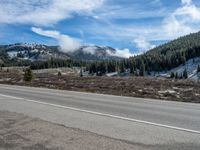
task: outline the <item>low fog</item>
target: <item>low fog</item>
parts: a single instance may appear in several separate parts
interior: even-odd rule
[[[67,35],[61,34],[60,32],[53,30],[55,31],[49,30],[44,30],[40,28],[32,27],[31,30],[35,33],[44,36],[56,39],[58,42],[60,47],[60,51],[67,53],[72,52],[74,52],[80,49],[80,48],[85,45],[79,39],[73,38]],[[119,57],[128,58],[135,55],[132,53],[131,53],[129,49],[124,49],[122,50],[118,49],[117,48],[115,53],[113,53],[108,49],[105,51],[109,54],[108,55]],[[88,45],[88,47],[83,48],[83,52],[92,54],[93,55],[94,55],[97,49],[96,48],[94,45]],[[106,47],[101,47],[104,48]]]

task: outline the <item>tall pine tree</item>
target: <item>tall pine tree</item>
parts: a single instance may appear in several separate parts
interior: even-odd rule
[[[197,69],[197,73],[199,73],[200,71],[200,65],[198,65]]]
[[[139,75],[141,76],[145,76],[145,65],[143,60],[141,60],[141,63]]]
[[[183,72],[183,78],[186,79],[188,78],[188,73],[186,68]]]

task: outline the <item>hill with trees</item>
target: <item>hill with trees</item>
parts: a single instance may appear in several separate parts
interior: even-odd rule
[[[39,44],[30,44],[24,43],[26,44],[19,43],[15,43],[17,44],[5,45],[0,45],[0,63],[5,62],[18,62],[15,60],[22,61],[26,60],[29,61],[48,61],[51,59],[62,60],[66,60],[70,59],[78,61],[82,61],[111,60],[120,60],[123,58],[116,56],[116,50],[110,47],[102,46],[83,46],[76,50],[72,51],[66,51],[62,50],[59,46],[50,46]]]
[[[144,62],[146,70],[146,71],[150,72],[151,71],[162,71],[169,70],[173,68],[177,67],[182,64],[183,64],[190,59],[197,57],[200,57],[200,32],[197,33],[195,33],[188,35],[184,36],[170,42],[150,50],[144,54],[131,58],[130,58],[132,62],[133,61],[135,69],[136,68],[141,68],[142,63],[140,62]]]
[[[195,33],[181,37],[177,39],[162,45],[150,50],[147,52],[141,55],[136,56],[129,59],[118,62],[104,62],[98,63],[100,62],[95,62],[91,64],[90,69],[89,69],[91,73],[97,72],[98,74],[99,70],[98,68],[103,68],[98,66],[105,66],[106,70],[105,72],[105,69],[99,69],[103,70],[103,73],[107,72],[114,71],[124,72],[125,70],[129,70],[130,73],[137,76],[152,75],[152,72],[166,72],[178,67],[181,65],[185,68],[179,68],[174,70],[181,70],[181,72],[173,72],[171,76],[179,78],[186,78],[188,77],[188,68],[184,65],[186,64],[190,66],[192,66],[192,62],[196,64],[190,69],[189,70],[192,72],[197,69],[198,62],[199,63],[200,63],[199,59],[194,59],[200,57],[200,32],[196,33]],[[109,66],[115,67],[111,70]]]

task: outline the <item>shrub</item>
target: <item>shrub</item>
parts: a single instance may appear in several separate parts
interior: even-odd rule
[[[171,72],[170,78],[175,78],[175,76],[174,72]]]
[[[62,74],[59,70],[58,75],[58,76],[62,76]]]
[[[29,82],[33,80],[33,74],[31,69],[29,68],[25,70],[24,79],[25,81]]]

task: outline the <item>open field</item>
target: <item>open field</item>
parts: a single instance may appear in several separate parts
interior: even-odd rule
[[[71,76],[67,75],[59,76],[51,74],[35,74],[35,79],[31,82],[23,82],[23,74],[19,72],[15,71],[10,71],[8,72],[4,71],[0,73],[0,84],[11,84],[31,86],[52,88],[66,90],[78,91],[98,93],[124,96],[128,96],[146,98],[150,98],[157,99],[178,101],[187,102],[193,102],[200,103],[200,84],[197,82],[189,80],[174,80],[159,78],[130,77],[129,78],[111,77],[87,77]]]

